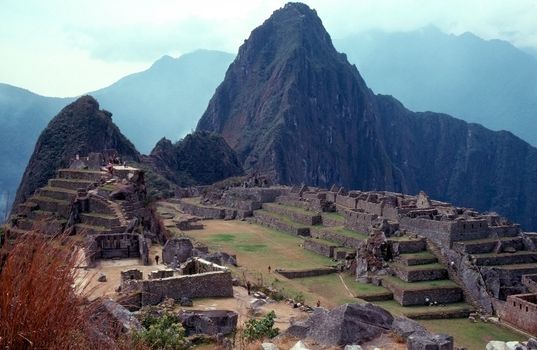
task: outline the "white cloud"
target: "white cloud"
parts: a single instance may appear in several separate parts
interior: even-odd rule
[[[284,5],[285,1],[275,0],[204,0],[192,1],[170,0],[113,0],[73,1],[3,0],[0,13],[0,45],[3,54],[0,63],[0,81],[27,88],[42,94],[66,96],[79,94],[102,87],[131,72],[143,69],[164,54],[178,55],[199,48],[216,49],[235,52],[252,29],[259,25],[276,9]],[[518,46],[537,49],[537,2],[532,0],[519,0],[512,2],[497,0],[311,0],[306,2],[315,8],[333,37],[343,37],[359,31],[374,29],[389,31],[412,30],[432,24],[447,32],[459,34],[468,30],[486,39],[498,38],[507,40]]]

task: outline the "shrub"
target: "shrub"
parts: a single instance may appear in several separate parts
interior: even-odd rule
[[[94,309],[83,299],[84,290],[72,290],[75,283],[75,272],[78,256],[73,244],[50,239],[38,234],[29,234],[18,239],[8,252],[0,272],[0,347],[14,350],[32,348],[60,349],[75,348],[83,349],[92,347],[90,318]]]
[[[274,311],[272,311],[260,319],[249,319],[245,324],[243,333],[245,340],[249,342],[265,338],[265,337],[272,338],[278,335],[279,329],[274,327],[274,320],[276,316]]]
[[[142,343],[151,348],[151,349],[168,350],[177,350],[186,349],[188,346],[185,336],[185,331],[181,324],[179,319],[174,314],[165,313],[160,316],[148,315],[141,321],[145,329],[134,334],[133,337],[134,343]]]

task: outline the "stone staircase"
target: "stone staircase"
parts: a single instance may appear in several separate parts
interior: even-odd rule
[[[403,306],[445,305],[447,311],[443,313],[443,317],[466,317],[474,310],[471,305],[464,303],[464,295],[463,290],[459,284],[450,279],[446,265],[441,261],[423,244],[424,240],[401,237],[393,239],[399,244],[400,253],[390,265],[395,275],[382,278],[382,285],[392,292],[395,300]]]
[[[474,265],[478,270],[486,272],[492,270],[499,275],[499,299],[505,299],[508,295],[522,293],[522,278],[524,275],[537,273],[537,251],[530,247],[527,241],[520,235],[510,235],[502,237],[493,237],[476,240],[460,241],[453,242],[452,249],[460,254],[467,261]],[[533,241],[530,233],[528,239]]]

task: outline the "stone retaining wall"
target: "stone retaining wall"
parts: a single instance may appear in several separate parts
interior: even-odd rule
[[[428,298],[433,302],[437,302],[440,304],[444,304],[453,303],[461,301],[463,297],[461,289],[457,287],[447,288],[436,288],[424,290],[405,290],[396,284],[385,284],[383,281],[383,285],[391,291],[392,291],[395,300],[403,306],[420,305],[425,305],[426,303],[425,299]]]
[[[328,228],[325,228],[321,226],[319,227],[314,227],[310,228],[310,233],[313,238],[323,239],[336,242],[346,247],[357,249],[363,241],[358,238],[349,237],[349,236],[332,231]]]
[[[335,218],[331,215],[325,214],[327,213],[322,213],[322,222],[324,226],[328,226],[332,227],[339,226],[344,226],[345,222],[345,217],[343,216],[336,218]]]
[[[388,240],[391,244],[394,254],[417,253],[423,251],[427,249],[426,240],[424,239],[418,239],[416,240]]]
[[[351,230],[361,232],[368,233],[370,228],[374,222],[378,217],[376,214],[371,214],[362,212],[347,210],[344,211],[345,221],[345,227]]]
[[[447,279],[449,278],[446,269],[443,268],[418,270],[414,269],[406,269],[400,266],[396,265],[392,266],[398,277],[404,281],[409,282],[428,281],[432,280]]]
[[[300,223],[307,226],[318,225],[322,223],[322,218],[319,213],[311,212],[302,212],[274,204],[268,203],[263,204],[263,209],[272,212],[289,217],[293,221]]]
[[[254,222],[270,228],[271,228],[287,233],[299,236],[310,236],[310,229],[307,227],[299,227],[291,225],[283,221],[276,217],[258,211],[254,211]]]
[[[322,255],[331,258],[334,256],[334,249],[338,247],[338,245],[334,243],[321,241],[316,239],[305,239],[304,242],[304,249],[312,251],[320,255]]]
[[[324,268],[318,268],[308,269],[296,270],[278,269],[274,270],[283,276],[289,279],[312,277],[335,273],[337,272],[337,269],[329,267]]]

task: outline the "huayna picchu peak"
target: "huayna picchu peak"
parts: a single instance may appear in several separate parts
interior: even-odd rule
[[[112,122],[112,113],[99,109],[99,104],[92,96],[82,96],[74,102],[63,108],[59,114],[52,119],[39,138],[19,186],[13,208],[23,202],[39,188],[45,185],[49,179],[53,178],[58,169],[68,167],[71,160],[78,155],[87,155],[92,152],[101,152],[108,149],[114,149],[128,161],[139,161],[140,155],[130,141],[122,134],[117,126]]]
[[[355,66],[348,62],[345,55],[337,52],[315,11],[303,4],[291,3],[278,10],[249,36],[242,46],[198,124],[198,129],[220,133],[237,153],[246,170],[270,174],[277,183],[329,186],[334,182],[350,188],[386,190],[413,193],[424,190],[434,197],[481,210],[496,211],[519,222],[526,228],[537,229],[537,150],[508,132],[494,132],[476,124],[470,124],[444,114],[411,112],[391,96],[376,95],[368,88]]]

